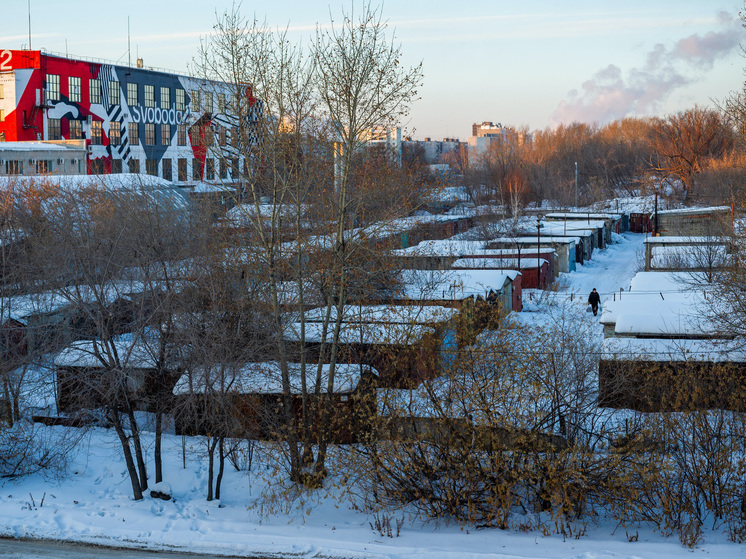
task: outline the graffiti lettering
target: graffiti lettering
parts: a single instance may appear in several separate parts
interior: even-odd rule
[[[170,109],[152,108],[144,108],[137,106],[130,106],[133,122],[137,123],[144,122],[142,123],[169,124],[173,125],[186,123],[189,115],[189,109],[182,111],[177,111],[173,105]]]

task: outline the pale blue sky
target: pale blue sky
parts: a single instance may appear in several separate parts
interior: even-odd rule
[[[746,33],[737,20],[739,10],[744,10],[743,0],[628,0],[624,2],[597,0],[468,1],[441,0],[396,2],[389,0],[382,9],[403,48],[405,64],[422,61],[426,80],[405,128],[416,137],[469,137],[472,123],[486,120],[535,129],[573,120],[602,122],[623,116],[660,115],[719,100],[743,85],[745,62],[738,43],[746,44]],[[200,37],[210,33],[217,12],[228,8],[232,1],[187,1],[31,0],[32,48],[114,60],[127,60],[127,16],[130,20],[133,61],[139,53],[147,65],[185,71],[198,46]],[[273,3],[244,1],[242,9],[280,27],[289,25],[295,37],[311,37],[317,22],[328,23],[330,9],[336,17],[347,3],[324,0],[277,0]],[[0,31],[0,49],[28,46],[28,0],[5,0]]]

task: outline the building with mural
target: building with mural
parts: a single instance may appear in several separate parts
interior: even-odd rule
[[[257,141],[255,126],[261,113],[262,102],[255,98],[249,85],[224,83],[143,67],[141,58],[136,67],[81,60],[30,50],[0,50],[0,141],[13,142],[81,140],[85,146],[85,171],[88,175],[127,172],[149,174],[182,184],[201,182],[235,182],[247,165],[246,156]],[[10,174],[19,167],[18,162],[6,161],[3,170]]]

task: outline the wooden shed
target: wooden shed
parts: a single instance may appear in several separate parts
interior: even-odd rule
[[[190,435],[221,434],[232,437],[265,440],[277,440],[285,428],[282,368],[278,362],[232,363],[209,370],[201,369],[184,373],[173,388],[176,433]],[[331,369],[329,364],[321,364],[321,396],[314,396],[318,365],[310,362],[304,367],[298,363],[287,363],[287,369],[295,424],[299,437],[303,419],[302,390],[302,377],[305,376],[309,392],[307,406],[313,415],[311,436],[312,441],[317,435],[315,427],[321,419],[321,398],[324,406],[330,403],[332,442],[339,444],[355,443],[365,439],[372,429],[377,372],[367,365],[338,363],[334,369],[335,380],[332,395],[326,393]]]
[[[376,368],[381,386],[407,387],[438,374],[441,368],[449,363],[458,348],[459,310],[440,306],[392,305],[348,305],[343,318],[338,351],[338,362],[351,364],[360,363]],[[318,362],[322,357],[322,342],[330,338],[328,331],[325,339],[323,322],[326,309],[315,309],[305,313],[306,321],[302,327],[300,322],[290,323],[283,333],[294,355],[299,356],[301,351],[305,351],[308,359]]]
[[[599,365],[599,402],[602,407],[627,408],[645,412],[685,411],[699,409],[727,409],[741,412],[746,411],[746,357],[740,343],[729,340],[709,340],[638,338],[606,338]]]

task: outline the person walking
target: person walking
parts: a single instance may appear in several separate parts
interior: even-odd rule
[[[593,289],[588,298],[588,302],[591,307],[594,316],[596,317],[600,302],[600,296],[595,287]]]

